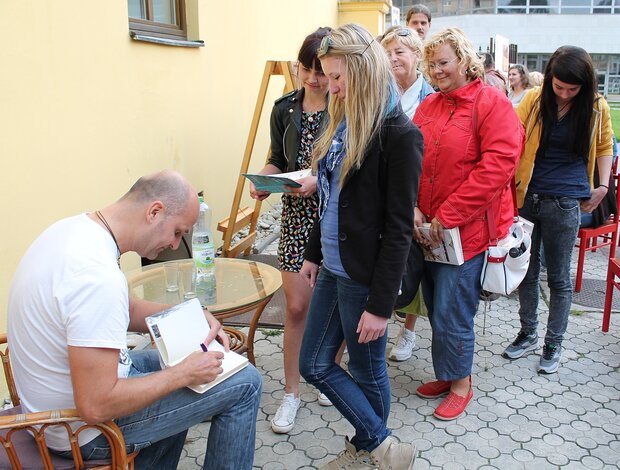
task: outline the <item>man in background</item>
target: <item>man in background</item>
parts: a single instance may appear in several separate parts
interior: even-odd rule
[[[416,4],[411,7],[407,13],[406,18],[406,25],[410,28],[416,31],[421,40],[424,41],[431,25],[431,13],[428,7],[422,4]]]
[[[500,72],[495,69],[495,64],[493,55],[487,52],[488,53],[484,53],[482,57],[484,61],[485,73],[485,80],[488,84],[497,88],[501,91],[506,95],[508,94],[507,83],[506,79]]]

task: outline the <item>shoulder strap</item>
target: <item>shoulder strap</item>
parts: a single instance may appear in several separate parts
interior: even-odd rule
[[[490,245],[497,245],[498,240],[496,227],[494,221],[495,221],[494,212],[491,204],[486,211],[486,216],[489,235],[489,239]],[[477,123],[478,113],[477,107],[481,92],[484,88],[481,88],[476,95],[473,107],[472,117],[473,129],[473,133],[476,140],[478,143],[478,127]],[[511,188],[514,210],[514,215],[515,221],[518,217],[518,209],[516,203],[517,199],[515,179],[514,176],[511,180]]]

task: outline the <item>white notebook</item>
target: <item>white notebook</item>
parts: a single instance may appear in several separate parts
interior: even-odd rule
[[[174,366],[195,351],[201,351],[201,345],[210,331],[210,327],[207,321],[202,307],[198,299],[194,298],[158,313],[150,316],[145,319],[148,328],[165,367]],[[225,352],[223,346],[214,339],[206,348],[210,351],[220,351],[224,353],[222,365],[223,371],[214,381],[205,384],[191,385],[188,387],[198,393],[203,393],[232,375],[247,366],[248,362],[247,358],[233,351]]]

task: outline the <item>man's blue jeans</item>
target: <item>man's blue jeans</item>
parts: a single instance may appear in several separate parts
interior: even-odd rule
[[[346,419],[354,426],[356,433],[351,441],[357,450],[373,451],[390,433],[387,424],[390,408],[391,392],[386,363],[386,352],[387,334],[366,344],[359,344],[356,330],[368,298],[369,288],[352,280],[337,276],[322,267],[317,280],[309,309],[300,354],[300,372],[303,377],[327,396]],[[350,375],[335,363],[336,354],[345,339],[349,355],[348,367]]]
[[[542,241],[544,245],[548,284],[550,289],[549,314],[545,342],[561,344],[566,331],[572,298],[572,288],[570,274],[572,252],[576,241],[580,219],[580,205],[577,199],[562,197],[543,197],[528,192],[520,212],[521,216],[534,223],[531,245],[531,257],[528,271],[519,289],[521,330],[529,334],[537,331],[538,323],[538,305],[540,294],[540,286],[539,279],[541,264],[540,254]]]
[[[175,470],[178,464],[188,428],[211,417],[211,422],[203,468],[217,470],[252,469],[255,444],[256,418],[261,395],[262,379],[257,370],[250,364],[245,368],[203,394],[198,394],[186,388],[180,389],[147,407],[131,415],[115,419],[123,434],[128,454],[140,449],[136,462],[136,469]],[[129,352],[133,363],[129,377],[143,376],[161,369],[158,354],[155,350]],[[109,447],[105,438],[101,435],[80,448],[85,459],[104,459],[110,457]]]
[[[461,379],[471,375],[475,345],[474,318],[478,307],[481,288],[480,279],[485,253],[480,253],[459,266],[425,261],[425,275],[422,282],[423,293],[432,329],[432,357],[435,374],[438,380],[449,381]]]

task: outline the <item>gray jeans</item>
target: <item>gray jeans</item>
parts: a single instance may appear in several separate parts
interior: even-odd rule
[[[520,307],[519,312],[522,332],[531,333],[538,331],[538,304],[540,296],[539,278],[541,265],[540,252],[542,240],[544,246],[550,295],[549,314],[545,342],[561,344],[566,330],[572,299],[572,288],[570,274],[572,252],[576,241],[580,217],[580,201],[574,198],[541,196],[528,192],[519,215],[534,223],[530,265],[527,273],[519,288]]]

